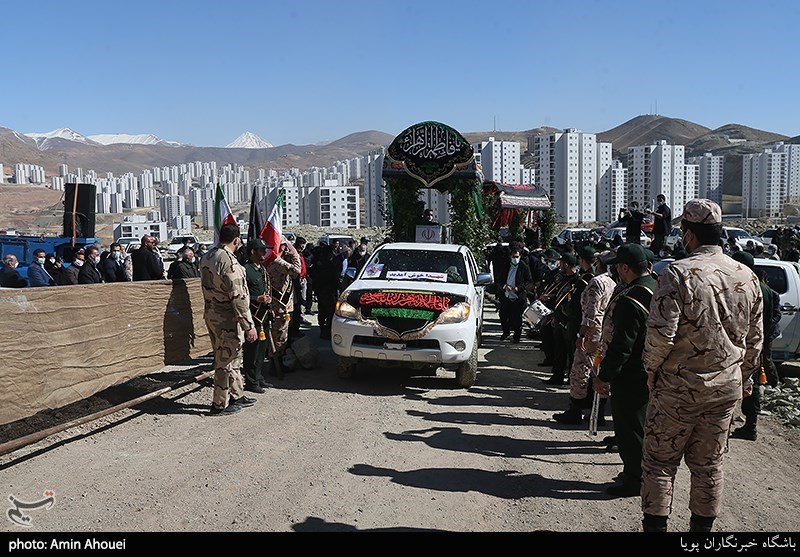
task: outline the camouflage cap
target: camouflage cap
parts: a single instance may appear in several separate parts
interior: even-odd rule
[[[608,262],[615,257],[615,253],[610,250],[604,250],[597,255],[597,257],[604,265],[608,265]]]
[[[629,243],[631,244],[624,244],[618,248],[615,257],[607,262],[608,265],[623,264],[633,264],[647,261],[646,251],[641,245]]]
[[[694,199],[687,202],[684,208],[682,219],[692,223],[701,224],[721,224],[722,220],[722,212],[720,206],[716,203],[708,199]]]
[[[741,250],[736,252],[731,255],[732,259],[747,266],[748,268],[753,269],[755,264],[754,257],[749,253],[745,251]]]

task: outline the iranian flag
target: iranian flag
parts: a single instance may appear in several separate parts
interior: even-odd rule
[[[282,217],[284,202],[284,190],[281,189],[270,212],[267,220],[259,236],[264,241],[267,246],[273,246],[272,250],[267,254],[265,265],[269,265],[273,261],[279,256],[279,250],[281,241],[283,236],[282,231]]]
[[[214,220],[214,238],[215,244],[219,244],[219,233],[222,226],[228,224],[238,224],[224,195],[221,185],[218,182],[215,195]]]

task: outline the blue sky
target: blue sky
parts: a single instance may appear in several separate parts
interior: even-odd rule
[[[672,0],[659,2],[570,0],[357,0],[93,1],[2,0],[4,83],[0,90],[0,125],[28,134],[67,126],[81,133],[153,133],[165,139],[205,146],[225,145],[244,131],[252,131],[277,145],[314,143],[373,128],[393,134],[418,121],[434,119],[466,132],[492,130],[496,118],[498,130],[523,130],[545,125],[600,132],[657,107],[660,114],[689,120],[713,128],[732,122],[793,136],[800,134],[798,32],[800,0]]]

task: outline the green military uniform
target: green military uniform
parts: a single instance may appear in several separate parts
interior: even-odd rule
[[[204,318],[209,334],[214,354],[215,377],[213,399],[213,409],[217,411],[225,409],[231,402],[244,396],[242,375],[240,369],[240,354],[245,332],[253,328],[254,324],[249,308],[249,295],[245,273],[232,251],[225,246],[220,245],[213,248],[203,257],[200,264],[201,282],[204,298]]]
[[[245,343],[243,350],[243,373],[246,386],[262,386],[265,381],[262,374],[262,368],[268,349],[269,343],[266,336],[269,330],[269,303],[258,302],[258,297],[269,292],[269,278],[263,265],[249,262],[244,265],[250,297],[250,308],[256,328],[259,332],[259,340],[253,343]]]
[[[580,281],[580,277],[577,273],[566,274],[555,297],[556,303],[554,310],[553,325],[554,329],[553,338],[553,355],[554,359],[552,376],[546,380],[546,384],[557,385],[564,385],[567,371],[571,368],[575,347],[577,329],[570,329],[570,307],[573,295]],[[572,268],[578,263],[574,254],[569,253],[562,255],[562,261]]]
[[[616,444],[623,463],[623,486],[637,493],[642,479],[642,456],[645,419],[649,396],[646,371],[643,361],[643,356],[650,304],[657,282],[648,274],[632,281],[613,298],[606,313],[605,320],[610,319],[610,327],[604,327],[604,339],[605,349],[598,376],[601,381],[610,384],[611,402]],[[620,247],[616,257],[608,264],[637,264],[645,261],[644,251],[638,243]]]

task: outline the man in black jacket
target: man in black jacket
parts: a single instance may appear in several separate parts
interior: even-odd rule
[[[159,280],[163,279],[163,264],[160,258],[154,252],[158,249],[156,239],[150,235],[146,235],[142,237],[142,246],[131,253],[131,257],[133,266],[133,281]]]
[[[107,257],[100,263],[100,270],[102,275],[103,281],[107,283],[112,282],[127,282],[123,261],[122,246],[118,243],[112,243],[110,247],[110,251]]]
[[[196,265],[195,253],[192,247],[185,247],[177,252],[178,259],[171,264],[167,274],[167,279],[171,280],[197,278],[200,276],[199,271]]]
[[[94,246],[89,246],[85,248],[85,263],[80,269],[78,276],[78,284],[95,284],[103,282],[102,274],[98,268],[100,261],[100,256],[98,248]]]
[[[498,294],[500,304],[499,315],[503,333],[499,340],[505,340],[513,332],[513,343],[520,343],[522,324],[522,316],[527,304],[527,288],[532,282],[530,270],[526,262],[521,259],[522,247],[519,243],[513,243],[510,247],[510,260],[506,267],[508,270],[504,279],[498,282],[502,282],[502,286]]]
[[[625,224],[626,232],[625,243],[630,243],[641,244],[641,239],[642,225],[646,215],[640,211],[638,202],[634,201],[631,205],[630,209],[622,209],[620,216],[620,223]]]
[[[22,277],[16,269],[18,265],[18,260],[16,256],[12,254],[8,254],[3,259],[3,265],[1,270],[0,268],[0,287],[11,288],[24,288],[28,286],[28,281]]]
[[[653,231],[654,239],[650,248],[657,256],[664,244],[664,239],[670,232],[672,228],[672,215],[670,207],[665,203],[666,197],[662,194],[658,194],[656,199],[658,206],[655,212],[646,208],[647,213],[654,217]]]

